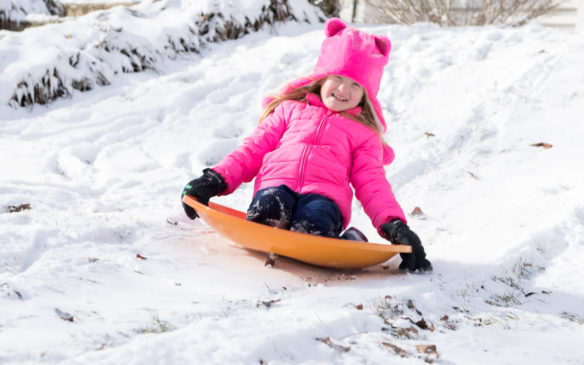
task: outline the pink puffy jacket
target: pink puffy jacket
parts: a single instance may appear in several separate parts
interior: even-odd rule
[[[228,187],[221,195],[226,195],[232,192],[243,182],[249,182],[255,177],[254,195],[260,189],[284,185],[301,194],[314,193],[330,198],[337,203],[341,210],[345,229],[350,221],[353,192],[349,183],[353,185],[356,195],[373,224],[379,230],[381,225],[393,218],[399,218],[406,221],[405,215],[393,195],[391,187],[385,176],[384,163],[389,164],[394,158],[393,152],[389,146],[383,144],[377,133],[369,128],[326,108],[316,94],[307,94],[308,103],[296,101],[284,101],[273,111],[235,151],[224,157],[213,169],[223,177]],[[360,111],[358,107],[347,112],[354,115]]]

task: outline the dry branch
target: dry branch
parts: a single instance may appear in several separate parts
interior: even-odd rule
[[[468,25],[477,26],[492,24],[501,24],[513,26],[521,26],[536,18],[557,8],[563,0],[480,0],[476,7],[467,0],[464,6],[460,6],[460,0],[364,0],[367,5],[376,9],[377,14],[372,21],[388,21],[393,23],[409,25],[419,22],[429,22],[444,26],[464,26]]]

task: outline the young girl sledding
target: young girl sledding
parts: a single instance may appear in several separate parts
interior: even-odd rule
[[[353,227],[343,232],[350,222],[353,191],[380,234],[394,244],[412,245],[412,254],[402,254],[400,269],[431,271],[433,266],[427,259],[419,237],[408,227],[404,213],[395,198],[383,167],[393,161],[394,152],[382,139],[386,126],[377,97],[383,70],[388,61],[391,44],[386,36],[375,36],[345,25],[340,19],[332,18],[325,23],[326,38],[322,43],[320,55],[312,74],[298,79],[285,86],[278,95],[265,100],[265,108],[259,125],[236,150],[226,156],[214,167],[203,171],[203,176],[188,183],[181,194],[195,197],[205,205],[212,196],[230,194],[244,182],[249,182],[255,178],[254,197],[247,211],[247,220],[286,229],[317,235],[365,241],[365,236]],[[186,214],[192,219],[198,217],[194,209],[183,203]]]

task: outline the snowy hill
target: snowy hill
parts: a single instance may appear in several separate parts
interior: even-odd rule
[[[322,24],[289,23],[247,35],[242,39],[210,45],[199,53],[160,59],[155,70],[118,75],[112,84],[83,93],[72,88],[70,98],[60,98],[48,105],[22,109],[0,104],[0,309],[0,363],[182,364],[187,363],[344,363],[545,364],[583,364],[584,316],[584,172],[583,168],[584,46],[583,36],[535,27],[508,29],[495,27],[445,29],[432,26],[360,26],[370,32],[386,34],[394,44],[379,96],[390,128],[385,136],[398,156],[386,171],[398,199],[408,213],[419,207],[424,213],[410,216],[410,224],[422,239],[435,270],[429,275],[404,274],[397,269],[399,258],[365,270],[341,271],[315,268],[280,257],[273,268],[264,266],[264,256],[234,247],[203,224],[184,217],[178,198],[185,183],[234,148],[258,123],[261,96],[274,91],[286,81],[312,71],[323,35]],[[245,186],[218,202],[244,210],[251,199],[252,186]],[[42,50],[25,49],[2,32],[2,54],[40,56]],[[356,202],[352,222],[372,238],[377,234]],[[74,40],[85,36],[85,20],[66,25]],[[62,36],[62,27],[44,27],[45,39]]]

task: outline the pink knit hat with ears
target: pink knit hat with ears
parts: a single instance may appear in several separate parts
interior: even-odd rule
[[[308,76],[297,79],[288,84],[281,90],[281,94],[285,94],[296,88],[300,87],[330,75],[341,75],[352,79],[357,82],[366,90],[369,102],[377,118],[377,127],[380,133],[386,132],[386,126],[381,107],[378,101],[377,96],[384,67],[388,62],[388,57],[391,47],[390,39],[382,35],[372,35],[346,25],[340,18],[329,18],[325,24],[325,33],[327,38],[322,42],[320,54],[313,73]]]

